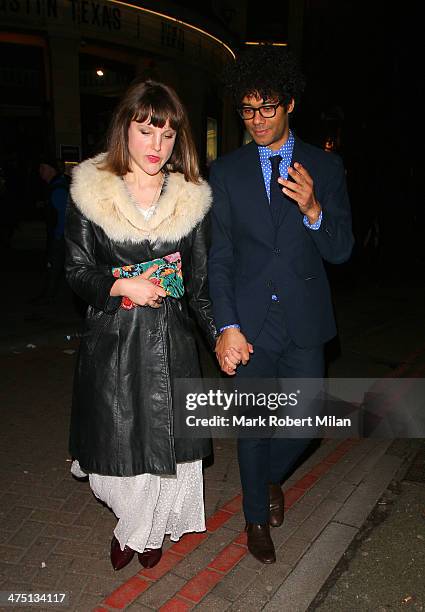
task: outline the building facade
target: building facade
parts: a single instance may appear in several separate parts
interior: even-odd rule
[[[76,162],[101,150],[111,112],[125,88],[135,78],[155,78],[175,87],[187,107],[202,165],[204,169],[214,157],[238,145],[240,136],[237,121],[220,89],[219,75],[225,64],[233,59],[238,40],[224,25],[207,19],[177,2],[129,3],[111,0],[0,0],[0,128],[2,135],[0,147],[0,162],[15,154],[19,158],[34,158],[48,151],[68,162]],[[242,13],[244,3],[234,3]]]

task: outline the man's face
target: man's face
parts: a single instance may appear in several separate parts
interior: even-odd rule
[[[288,116],[292,111],[294,107],[294,100],[291,100],[286,109],[280,104],[276,109],[275,117],[265,118],[257,111],[252,119],[245,119],[244,122],[246,128],[253,139],[259,146],[266,146],[273,150],[277,150],[287,141],[289,134],[289,123]],[[275,104],[279,101],[277,97],[264,100],[261,97],[254,95],[243,97],[240,107],[250,107],[256,109],[262,106],[270,104]]]

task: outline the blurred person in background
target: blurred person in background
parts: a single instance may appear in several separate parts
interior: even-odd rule
[[[42,158],[39,167],[39,176],[47,185],[46,219],[47,233],[47,274],[45,286],[37,299],[41,302],[49,303],[54,301],[60,288],[61,282],[64,277],[65,245],[64,236],[65,218],[69,192],[69,181],[62,171],[60,161],[53,158]]]

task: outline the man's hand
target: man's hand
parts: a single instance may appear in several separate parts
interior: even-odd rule
[[[299,209],[302,214],[306,215],[310,224],[315,223],[318,219],[321,211],[321,207],[315,196],[314,191],[313,180],[305,168],[300,163],[295,162],[293,167],[288,167],[288,172],[295,182],[279,177],[278,181],[283,187],[282,192],[298,203]]]
[[[241,362],[245,366],[249,360],[250,356],[253,352],[253,346],[249,343],[247,341],[245,337],[238,328],[228,328],[223,331],[219,337],[216,344],[215,350],[218,361],[221,368],[227,375],[234,375],[237,367]]]

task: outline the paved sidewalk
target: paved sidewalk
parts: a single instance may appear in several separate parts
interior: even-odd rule
[[[374,605],[370,608],[353,595],[362,579],[361,572],[348,595],[338,578],[329,592],[329,584],[347,553],[362,539],[369,514],[401,479],[422,441],[342,440],[323,441],[285,484],[286,518],[283,527],[271,531],[277,550],[277,564],[264,567],[247,553],[235,448],[232,440],[215,440],[214,464],[205,467],[205,497],[208,529],[205,534],[187,535],[178,543],[165,542],[166,551],[160,564],[151,570],[142,570],[136,559],[120,572],[114,573],[109,562],[109,546],[116,518],[92,496],[87,482],[78,482],[70,476],[67,442],[71,385],[78,340],[65,341],[63,333],[79,321],[69,304],[57,310],[33,311],[20,303],[8,313],[0,353],[2,418],[0,432],[0,591],[69,592],[67,611],[156,610],[174,612],[188,610],[257,612],[261,610],[291,612],[319,609],[324,612],[387,611]],[[331,376],[423,376],[425,359],[424,333],[425,323],[422,316],[423,290],[387,287],[370,292],[368,287],[339,294],[340,339],[344,357],[332,363]],[[390,534],[384,551],[394,565],[399,561],[399,550],[393,550]],[[403,580],[416,581],[405,550]],[[1,607],[0,610],[52,610],[56,607]],[[411,508],[413,490],[408,487],[408,503],[400,493],[400,508]],[[213,375],[211,357],[203,353],[204,372]],[[411,537],[411,546],[423,547],[423,540]],[[424,602],[416,599],[410,609],[420,610]],[[414,558],[422,558],[415,548]],[[40,342],[27,342],[38,336]]]
[[[397,476],[385,492],[350,546],[313,603],[311,611],[324,612],[354,609],[358,612],[393,612],[397,610],[411,610],[420,611],[425,609],[425,444],[422,440],[422,449],[409,469],[401,478]],[[393,443],[387,452],[394,456],[404,456],[407,441],[399,440]]]
[[[7,377],[7,393],[0,400],[6,408],[1,429],[0,516],[0,591],[70,592],[68,609],[81,611],[154,610],[177,612],[190,609],[215,611],[306,610],[390,482],[410,459],[417,446],[415,441],[406,444],[402,453],[391,454],[390,441],[370,440],[325,440],[285,484],[286,518],[283,526],[271,532],[277,549],[278,562],[271,566],[261,565],[247,553],[241,508],[240,488],[234,440],[215,441],[215,459],[213,465],[205,469],[207,533],[184,536],[179,543],[167,543],[163,560],[153,570],[142,570],[136,559],[122,571],[115,573],[109,564],[109,543],[116,520],[110,511],[95,500],[87,483],[77,481],[70,476],[66,445],[68,412],[74,355],[62,352],[67,344],[2,357],[2,371]]]

